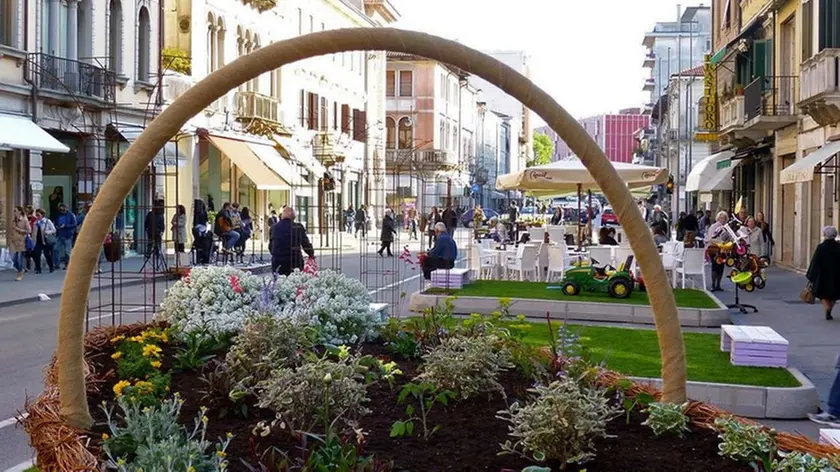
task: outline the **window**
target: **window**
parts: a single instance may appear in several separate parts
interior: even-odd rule
[[[445,142],[445,123],[444,119],[441,119],[439,133],[438,142]],[[441,148],[445,147],[445,145],[442,145]]]
[[[223,18],[221,16],[217,18],[216,25],[216,48],[215,46],[216,54],[216,69],[222,68],[225,64],[225,53],[224,55],[225,36],[226,30]]]
[[[396,149],[396,122],[393,118],[389,117],[386,120],[386,149]]]
[[[840,0],[820,0],[818,25],[819,31],[818,30],[819,51],[828,48],[836,48],[840,47]]]
[[[352,125],[353,133],[353,139],[359,142],[363,142],[367,140],[367,131],[366,112],[363,110],[359,110],[355,109],[351,112],[353,113],[353,121]]]
[[[327,131],[329,128],[329,106],[328,101],[326,97],[320,97],[320,120],[321,118],[320,126],[321,131]]]
[[[390,70],[386,72],[386,97],[395,97],[396,89],[396,74],[394,70]]]
[[[349,105],[343,104],[341,107],[341,131],[344,133],[349,135],[351,130],[351,122],[350,109]]]
[[[307,129],[312,130],[317,130],[319,122],[319,98],[317,94],[311,93],[307,93],[307,105],[308,109],[307,122]]]
[[[305,90],[301,90],[299,97],[299,125],[303,128],[307,128],[307,121],[309,113],[308,108],[307,94]]]
[[[272,97],[279,101],[281,98],[281,69],[279,68],[271,71],[270,83],[271,87],[270,89]]]
[[[17,25],[16,17],[17,1],[15,0],[0,0],[0,44],[13,47],[16,47]]]
[[[111,0],[109,11],[109,65],[110,69],[118,74],[122,73],[122,42],[123,32],[122,27],[123,23],[122,18],[122,9],[120,0]]]
[[[412,120],[408,117],[402,117],[399,122],[399,149],[411,149],[413,142],[413,125]]]
[[[145,6],[140,9],[138,20],[138,56],[137,79],[144,82],[149,82],[150,78],[150,60],[151,37],[151,29],[148,9]]]
[[[411,97],[413,94],[413,71],[400,71],[399,76],[400,83],[399,84],[399,92],[401,97]]]
[[[802,36],[801,40],[802,46],[802,59],[803,61],[813,56],[813,10],[814,0],[806,0],[802,6]]]

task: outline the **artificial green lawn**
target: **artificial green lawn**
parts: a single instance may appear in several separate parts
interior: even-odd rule
[[[571,301],[609,303],[618,303],[638,305],[649,305],[649,300],[647,294],[638,290],[634,290],[629,298],[621,299],[612,298],[606,293],[582,292],[575,296],[565,295],[560,289],[548,290],[548,286],[560,287],[560,283],[545,283],[512,281],[478,280],[467,285],[460,289],[445,290],[437,289],[430,289],[426,293],[439,293],[443,292],[456,296],[496,297]],[[678,307],[686,308],[707,309],[719,308],[717,303],[705,293],[699,290],[687,289],[673,289],[674,295]]]
[[[660,354],[656,332],[651,329],[640,329],[578,325],[570,325],[569,329],[581,337],[581,343],[588,348],[594,360],[598,362],[604,360],[609,369],[628,375],[642,377],[659,378],[661,374]],[[686,355],[688,380],[772,387],[799,387],[799,383],[786,369],[736,366],[730,365],[729,354],[720,351],[720,338],[719,334],[703,333],[683,333]],[[547,324],[522,322],[514,325],[516,329],[524,333],[524,342],[536,345],[549,345],[549,333]],[[551,322],[555,332],[563,323]]]

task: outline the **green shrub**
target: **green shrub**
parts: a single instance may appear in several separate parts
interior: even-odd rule
[[[225,346],[209,333],[197,330],[185,334],[182,339],[183,346],[179,347],[175,355],[174,364],[174,369],[185,371],[198,369],[215,357],[215,353]]]
[[[553,460],[563,463],[579,463],[584,462],[594,456],[594,443],[596,439],[604,437],[607,423],[614,418],[620,415],[621,410],[612,406],[606,395],[606,390],[585,386],[580,386],[573,380],[564,378],[547,385],[528,390],[536,395],[535,401],[523,406],[516,402],[507,410],[500,411],[496,417],[510,423],[509,429],[514,441],[507,440],[502,446],[502,453],[513,453],[538,462]]]
[[[123,413],[124,427],[118,426],[114,420],[113,411],[103,407],[111,435],[103,434],[102,446],[108,458],[108,466],[121,472],[162,471],[173,471],[220,472],[227,469],[226,449],[232,437],[230,433],[208,453],[213,443],[205,439],[208,421],[205,415],[207,409],[202,408],[201,417],[196,418],[194,426],[189,433],[177,423],[183,402],[177,395],[174,400],[166,400],[160,404],[152,407],[142,407],[137,403],[119,399],[118,404]]]
[[[242,387],[234,378],[227,364],[214,359],[207,365],[199,380],[204,384],[200,391],[202,395],[201,402],[211,406],[213,411],[220,419],[232,413],[243,418],[248,418],[248,404],[246,400],[250,397],[250,390]]]
[[[497,391],[504,394],[503,388],[497,379],[502,371],[512,368],[511,355],[500,339],[494,336],[482,336],[474,337],[455,336],[442,339],[439,345],[423,356],[422,373],[414,379],[418,381],[432,383],[442,390],[451,390],[464,400],[478,394]]]
[[[298,368],[280,367],[272,371],[268,379],[257,385],[257,393],[259,400],[258,407],[272,409],[279,418],[291,425],[292,430],[310,431],[315,424],[323,424],[326,432],[339,420],[348,423],[370,412],[363,406],[368,400],[364,383],[367,369],[361,365],[362,358],[355,356],[349,356],[335,362],[326,356],[318,358],[313,355],[303,362]]]
[[[773,457],[777,449],[774,430],[765,430],[761,425],[748,424],[732,417],[715,419],[715,424],[719,431],[718,435],[722,441],[719,445],[720,455],[738,461],[762,467],[766,471],[772,470]]]
[[[682,437],[684,433],[689,431],[688,425],[689,419],[684,412],[687,404],[661,403],[655,402],[649,404],[645,411],[649,414],[648,419],[641,424],[650,426],[654,434],[658,436],[666,433],[675,434]]]
[[[293,367],[301,362],[301,352],[312,346],[310,331],[306,328],[268,315],[263,315],[251,319],[245,323],[241,333],[234,338],[233,344],[226,357],[226,362],[233,377],[236,381],[246,388],[252,387],[258,383],[267,379],[274,368],[281,366]]]
[[[773,460],[773,472],[837,472],[829,460],[815,457],[809,454],[798,452],[793,452],[789,453],[779,452],[780,459]]]

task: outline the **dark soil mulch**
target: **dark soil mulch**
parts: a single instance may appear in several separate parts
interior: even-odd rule
[[[497,419],[495,413],[525,394],[530,382],[513,372],[506,373],[500,380],[507,394],[507,401],[500,395],[455,402],[444,408],[436,404],[430,416],[430,424],[442,426],[427,442],[421,436],[390,438],[390,429],[394,421],[404,419],[405,406],[396,404],[399,384],[416,375],[418,363],[395,359],[405,374],[393,389],[384,382],[368,388],[370,414],[360,421],[360,425],[367,435],[365,453],[374,455],[377,459],[393,463],[395,471],[429,472],[434,471],[519,471],[534,463],[516,456],[499,456],[499,444],[508,439],[508,424]],[[633,411],[628,424],[624,415],[608,424],[608,438],[596,441],[596,459],[582,466],[569,466],[568,471],[606,472],[627,471],[687,472],[748,471],[752,469],[718,456],[718,438],[713,431],[695,428],[683,438],[671,436],[656,438],[647,426],[641,426],[646,416]],[[253,438],[251,431],[259,420],[271,421],[274,417],[273,412],[252,407],[246,420],[231,412],[221,419],[215,416],[218,412],[204,395],[204,385],[198,372],[174,373],[170,390],[180,393],[185,401],[181,421],[191,427],[202,405],[211,406],[208,438],[221,438],[229,431],[235,435],[227,450],[231,471],[247,471],[241,460],[256,464],[261,453],[273,445],[292,456],[301,456],[301,441],[276,427],[267,438]],[[89,396],[89,403],[96,422],[92,432],[94,446],[106,429],[104,414],[99,406],[102,401],[113,402],[111,387],[116,381],[115,365],[107,352],[94,357],[95,370],[106,378],[100,393]],[[390,356],[381,345],[363,345],[362,352],[382,358]],[[172,349],[165,349],[164,369],[171,364]]]

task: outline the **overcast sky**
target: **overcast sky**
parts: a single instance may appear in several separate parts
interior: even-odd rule
[[[644,79],[650,71],[641,67],[645,50],[641,43],[645,32],[650,31],[656,21],[676,21],[678,3],[687,6],[703,3],[672,0],[512,0],[396,0],[403,17],[396,27],[423,31],[459,41],[476,49],[496,49],[523,50],[531,56],[532,79],[549,93],[574,116],[583,117],[642,105],[644,96],[641,90]]]

